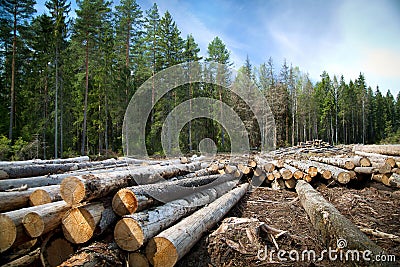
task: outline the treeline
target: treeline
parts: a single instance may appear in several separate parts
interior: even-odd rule
[[[200,50],[192,34],[184,37],[168,11],[160,15],[156,3],[148,10],[142,10],[135,0],[121,0],[119,5],[113,6],[105,0],[85,0],[77,1],[76,19],[70,17],[70,4],[65,0],[50,0],[46,2],[47,14],[35,16],[34,0],[0,0],[0,111],[2,115],[0,119],[0,158],[17,158],[38,157],[45,158],[89,154],[111,155],[115,153],[122,154],[122,129],[124,114],[130,99],[143,82],[159,71],[182,62],[191,62],[200,60],[231,64],[230,54],[222,40],[217,37],[210,41],[205,58],[200,57]],[[316,85],[296,67],[289,66],[285,60],[281,67],[276,67],[271,58],[259,67],[252,67],[249,58],[239,72],[250,78],[266,96],[274,114],[277,131],[277,145],[283,146],[318,137],[333,143],[373,143],[389,137],[400,129],[400,94],[395,101],[389,91],[385,97],[376,89],[369,88],[362,73],[356,80],[347,84],[342,76],[330,78],[325,71]],[[250,133],[252,147],[259,147],[260,135],[255,133],[258,129],[237,98],[222,88],[213,85],[189,84],[178,88],[164,97],[158,103],[147,103],[155,107],[146,125],[146,143],[150,154],[162,154],[160,137],[163,122],[172,109],[187,99],[200,96],[215,98],[235,107],[241,118],[248,121],[246,126]],[[214,140],[220,151],[229,150],[230,141],[223,128],[213,120],[203,118],[192,121],[181,132],[180,141],[182,150],[186,152],[198,149],[199,141],[207,137]]]

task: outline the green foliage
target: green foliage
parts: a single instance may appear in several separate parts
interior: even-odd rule
[[[4,160],[8,159],[9,153],[11,152],[11,148],[10,146],[11,142],[6,136],[2,135],[0,137],[0,160]]]

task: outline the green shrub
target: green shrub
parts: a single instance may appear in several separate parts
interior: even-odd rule
[[[5,160],[9,159],[9,155],[11,151],[10,145],[11,141],[6,137],[3,135],[1,135],[0,138],[0,160]]]

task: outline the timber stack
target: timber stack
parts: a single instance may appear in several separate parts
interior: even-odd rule
[[[348,220],[312,190],[314,185],[323,183],[329,186],[350,186],[362,183],[381,183],[396,190],[400,187],[400,146],[369,146],[335,147],[319,140],[315,140],[266,154],[236,156],[231,158],[221,155],[212,161],[205,157],[184,157],[172,160],[144,160],[125,158],[92,162],[86,157],[49,161],[31,161],[12,163],[0,162],[0,233],[0,262],[26,266],[38,261],[44,266],[114,266],[118,265],[141,266],[174,266],[200,239],[203,235],[221,221],[246,193],[259,186],[280,190],[286,189],[297,193],[301,202],[313,225],[321,232],[328,243],[331,237],[339,237],[344,234],[319,223],[321,214],[314,212],[321,205],[338,219],[337,228],[350,225]],[[351,226],[353,236],[357,236],[372,250],[377,253],[383,252],[355,227]],[[74,168],[59,169],[60,164]],[[359,243],[355,242],[354,247],[362,249]]]

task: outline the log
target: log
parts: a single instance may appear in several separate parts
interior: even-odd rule
[[[239,179],[232,175],[224,174],[226,175],[214,175],[174,181],[169,181],[157,184],[143,185],[135,186],[121,189],[113,196],[112,205],[114,212],[120,216],[134,213],[134,212],[142,210],[151,206],[157,203],[157,201],[154,197],[165,202],[171,201],[192,194],[198,190],[197,186],[203,186],[211,183],[213,185],[228,181],[237,180]]]
[[[285,184],[284,180],[282,178],[278,178],[278,179],[273,180],[271,184],[271,188],[274,190],[281,190],[285,188],[286,187]]]
[[[29,196],[29,202],[31,206],[37,206],[61,200],[60,190],[60,186],[59,185],[55,185],[53,186],[47,186],[43,188],[34,188],[34,190]]]
[[[279,171],[281,175],[281,176],[284,180],[288,180],[292,178],[293,176],[292,170],[291,172],[290,170],[283,167],[283,169],[282,167]]]
[[[387,174],[391,172],[392,168],[389,164],[385,162],[381,163],[375,162],[371,162],[371,166],[379,170],[378,171],[378,172],[383,174]]]
[[[349,159],[353,162],[353,163],[355,167],[370,167],[371,165],[371,164],[370,160],[366,157],[358,156],[357,155]]]
[[[354,170],[356,173],[365,174],[370,174],[379,173],[379,169],[378,169],[374,167],[355,167]]]
[[[389,185],[393,187],[400,188],[400,175],[396,173],[393,173],[388,180]]]
[[[90,161],[88,156],[80,156],[78,157],[61,159],[57,159],[45,160],[37,159],[22,161],[0,161],[0,168],[6,167],[9,166],[22,166],[27,165],[42,164],[50,164],[71,163],[77,163]]]
[[[25,214],[29,211],[38,207],[32,207],[28,208],[21,209],[0,214],[0,253],[1,253],[9,249],[9,248],[17,246],[31,240],[33,239],[27,235],[24,229],[22,224],[22,220]]]
[[[316,177],[318,173],[318,169],[314,166],[312,165],[316,162],[308,161],[301,161],[291,160],[287,160],[286,163],[297,168],[302,171],[310,175],[311,178]]]
[[[270,173],[274,171],[275,169],[275,165],[271,162],[269,162],[265,164],[264,165],[263,167],[266,172]]]
[[[153,209],[142,212],[124,216],[116,225],[114,231],[114,237],[118,246],[124,250],[129,251],[135,251],[138,249],[151,238],[177,221],[181,218],[191,213],[200,207],[210,203],[230,190],[237,184],[233,180],[193,194],[184,198],[175,200]]]
[[[321,169],[326,170],[330,172],[333,179],[341,184],[346,184],[350,182],[351,178],[351,176],[349,172],[348,171],[341,168],[326,164],[317,162],[314,162],[316,163],[312,163],[319,169]]]
[[[238,188],[234,189],[216,200],[207,206],[197,211],[190,216],[182,220],[178,223],[159,234],[150,240],[146,248],[146,255],[150,263],[154,266],[161,266],[166,267],[175,265],[179,259],[181,259],[202,236],[206,231],[210,229],[239,201],[246,192],[248,188],[248,184],[241,184]]]
[[[355,165],[352,160],[348,158],[330,157],[310,157],[310,160],[319,162],[332,165],[349,170],[353,170],[355,167]]]
[[[22,220],[22,223],[26,232],[31,238],[35,238],[47,233],[57,228],[61,224],[61,220],[63,216],[67,211],[70,207],[63,201],[58,201],[51,203],[45,204],[38,208],[27,211]]]
[[[359,230],[357,226],[353,224],[350,220],[343,216],[331,203],[324,199],[322,195],[313,188],[312,186],[301,180],[297,182],[296,189],[301,203],[303,207],[308,215],[311,222],[314,227],[318,232],[320,237],[326,248],[330,247],[333,248],[337,247],[337,240],[344,239],[347,243],[346,250],[356,250],[361,251],[370,250],[374,256],[383,253],[384,253],[383,249],[370,240],[366,235]]]
[[[100,202],[96,203],[92,203],[82,206],[76,207],[71,209],[66,212],[62,219],[62,227],[65,238],[70,242],[75,244],[79,244],[84,243],[88,241],[92,238],[95,233],[100,234],[109,226],[117,220],[117,215],[113,212],[111,206],[107,207],[107,204]]]
[[[74,253],[75,249],[74,245],[67,241],[64,237],[61,231],[54,231],[56,232],[49,233],[42,243],[40,250],[40,259],[43,266],[49,266],[53,267],[57,266],[66,260]]]
[[[372,173],[371,179],[375,181],[380,182],[388,186],[390,186],[389,179],[391,175],[391,174],[378,173],[374,173],[373,175]]]
[[[249,175],[251,173],[252,169],[246,165],[239,163],[237,166],[238,170],[242,172],[245,175]]]
[[[359,151],[359,152],[363,152],[380,154],[394,156],[400,156],[400,145],[396,144],[398,145],[355,145],[353,149],[355,153]]]
[[[39,189],[47,191],[48,190],[52,191],[53,190],[57,190],[55,189],[60,187],[56,185],[54,186],[49,186],[39,187],[35,189],[31,188],[24,191],[2,192],[0,192],[0,211],[2,212],[20,209],[21,208],[29,207],[30,205],[29,198],[32,193],[36,190]]]
[[[293,173],[293,177],[298,180],[298,179],[302,179],[304,174],[303,172],[292,166],[288,164],[284,164],[284,168],[285,168],[292,172]]]
[[[124,263],[125,263],[124,256],[122,252],[114,242],[109,243],[96,241],[88,246],[79,249],[76,253],[57,266],[61,266],[59,267],[84,266],[125,266]]]
[[[133,267],[150,267],[149,262],[145,255],[141,253],[138,252],[128,253],[128,266]]]
[[[288,180],[284,180],[285,187],[289,189],[294,189],[296,185],[297,181],[296,179],[292,178]]]
[[[34,263],[37,263],[39,261],[40,257],[40,248],[38,248],[34,250],[23,256],[12,261],[7,263],[7,264],[2,265],[2,267],[14,267],[19,266],[17,267],[29,266],[33,266],[38,265]]]
[[[199,163],[191,163],[189,164],[181,164],[169,166],[148,166],[133,169],[129,171],[119,171],[107,173],[93,174],[67,177],[62,181],[60,189],[61,196],[68,204],[72,205],[77,204],[85,200],[88,201],[105,196],[110,193],[124,187],[132,186],[136,184],[143,184],[162,181],[162,178],[168,179],[174,176],[198,170],[202,165]]]

